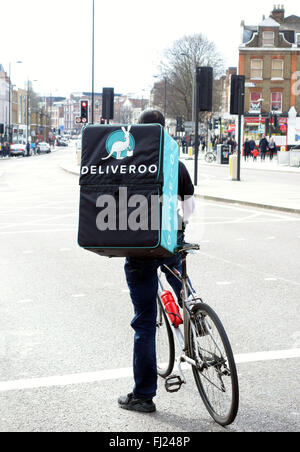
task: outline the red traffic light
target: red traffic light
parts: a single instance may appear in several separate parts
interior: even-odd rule
[[[87,103],[86,102],[82,102],[82,107],[86,108],[87,107]]]
[[[101,118],[100,121],[101,124],[105,124],[105,118]]]

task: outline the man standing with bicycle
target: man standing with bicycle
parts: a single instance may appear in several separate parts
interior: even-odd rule
[[[132,393],[118,399],[119,407],[127,410],[145,413],[152,413],[157,410],[152,398],[156,397],[157,385],[157,378],[156,345],[155,341],[156,333],[158,280],[157,271],[161,266],[180,303],[182,284],[175,277],[167,272],[162,266],[166,265],[176,269],[181,273],[181,258],[178,254],[171,258],[161,259],[143,259],[127,258],[125,265],[126,278],[134,308],[135,315],[131,325],[135,332],[134,343],[134,357],[133,364],[135,385]],[[178,196],[182,200],[183,222],[187,222],[194,209],[194,188],[189,174],[184,164],[179,161],[179,175]],[[139,120],[139,124],[160,124],[165,128],[165,118],[159,111],[150,110],[143,113]],[[184,241],[183,231],[179,231],[179,240]]]

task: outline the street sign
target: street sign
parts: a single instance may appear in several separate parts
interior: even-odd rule
[[[245,87],[248,88],[252,88],[256,87],[256,84],[254,83],[247,82],[249,83],[245,83]]]

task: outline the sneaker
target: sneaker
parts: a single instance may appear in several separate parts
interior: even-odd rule
[[[126,396],[122,397],[119,398],[118,403],[120,407],[121,408],[130,411],[134,411],[142,413],[152,413],[156,411],[156,407],[151,398],[150,400],[140,399],[136,398],[133,393],[131,393]]]

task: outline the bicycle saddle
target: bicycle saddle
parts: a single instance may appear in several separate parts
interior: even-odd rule
[[[177,249],[176,248],[176,253],[180,253],[194,251],[199,251],[200,249],[200,245],[196,244],[192,244],[184,243],[182,245],[181,243]]]

